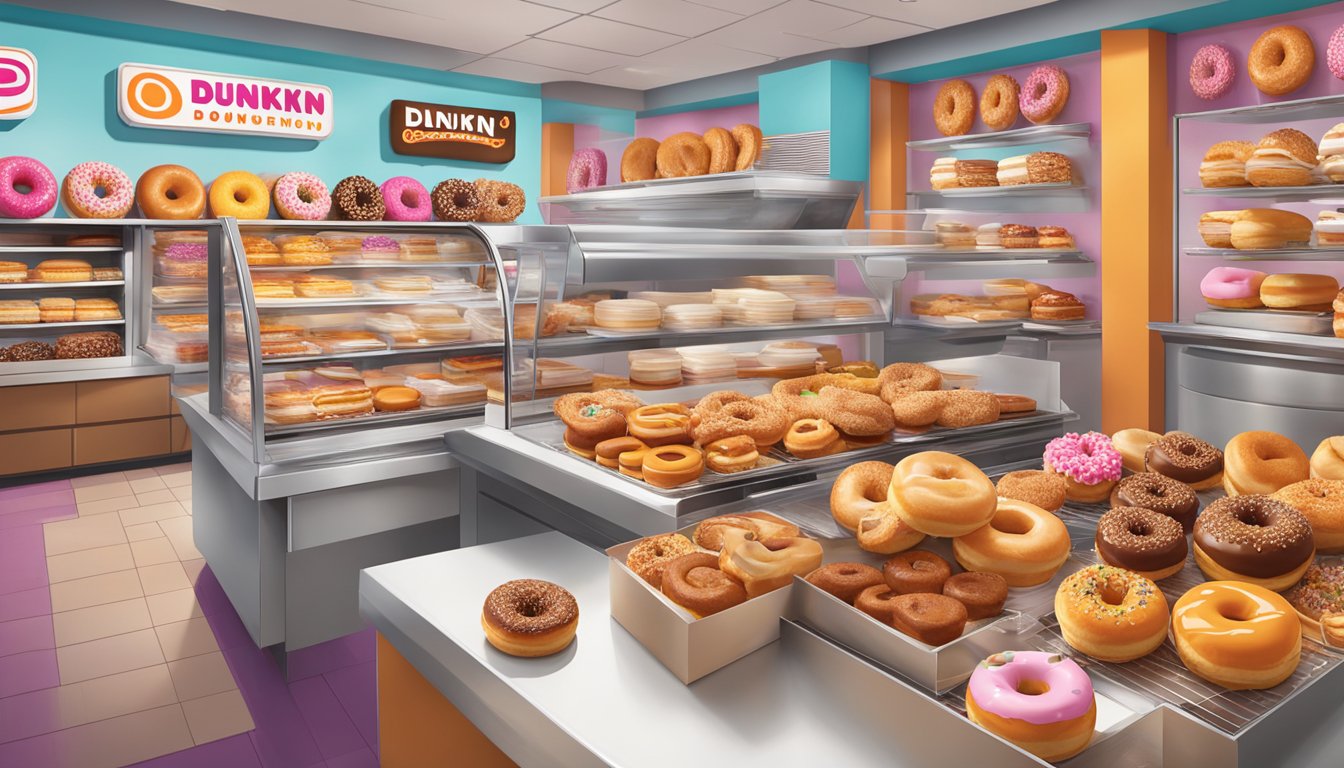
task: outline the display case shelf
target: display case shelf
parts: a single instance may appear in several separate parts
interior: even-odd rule
[[[285,425],[267,423],[264,428],[267,437],[282,437],[354,429],[364,429],[400,425],[431,420],[446,420],[479,416],[484,405],[484,399],[478,402],[455,406],[439,407],[421,407],[415,410],[396,412],[376,412],[369,415]]]
[[[729,326],[699,331],[675,331],[659,330],[604,336],[572,334],[537,339],[536,347],[539,353],[585,355],[600,351],[604,352],[746,342],[821,336],[873,333],[880,333],[891,325],[885,318],[873,318],[857,322],[797,322],[785,325],[765,326]]]
[[[257,298],[256,305],[257,310],[286,309],[308,309],[400,306],[425,303],[462,305],[469,304],[492,303],[487,299],[463,300],[455,301],[447,297],[427,296],[409,296],[400,298],[372,297],[344,297],[327,299],[319,298],[275,299]]]
[[[323,270],[339,270],[362,269],[375,271],[429,269],[437,270],[459,268],[478,268],[484,266],[492,266],[489,262],[482,260],[470,261],[431,261],[338,263],[318,265],[249,265],[248,270],[254,273],[263,272],[303,272]]]
[[[125,280],[108,280],[104,281],[84,281],[48,282],[0,283],[0,290],[14,290],[18,291],[31,290],[54,291],[52,290],[116,287],[121,287],[125,285]]]
[[[1208,123],[1256,124],[1270,124],[1281,125],[1297,121],[1324,119],[1337,120],[1344,111],[1344,94],[1254,105],[1194,113],[1176,114],[1176,121],[1194,121]]]
[[[1027,214],[1054,213],[1081,213],[1090,210],[1089,187],[1061,184],[1057,185],[1018,185],[1007,187],[989,187],[942,190],[923,190],[910,193],[914,208],[931,209],[945,209],[971,213],[977,212]]]
[[[1322,184],[1321,185],[1286,187],[1257,187],[1253,186],[1208,188],[1204,187],[1186,188],[1181,191],[1183,195],[1191,197],[1296,201],[1318,201],[1344,205],[1344,184]]]
[[[24,324],[0,324],[0,332],[23,330],[38,330],[106,326],[118,326],[125,325],[126,321],[123,317],[113,320],[85,321],[51,322]]]
[[[1200,247],[1188,247],[1182,250],[1189,256],[1245,261],[1344,261],[1344,248],[1324,248],[1304,246],[1296,248],[1243,250]]]
[[[1295,355],[1301,357],[1326,357],[1337,360],[1344,360],[1344,339],[1329,336],[1273,331],[1182,322],[1178,323],[1150,323],[1149,328],[1162,334],[1169,342],[1174,340],[1183,343],[1283,355]]]
[[[907,142],[907,148],[914,151],[935,152],[1023,147],[1068,140],[1085,140],[1091,137],[1091,123],[1072,123],[1068,124],[1033,126],[1017,129],[978,134],[970,134]]]
[[[111,253],[123,253],[125,249],[121,246],[77,246],[55,245],[0,245],[0,253],[11,253],[68,254]]]
[[[387,357],[417,356],[425,354],[438,354],[448,357],[499,353],[503,348],[503,342],[483,342],[468,341],[457,344],[447,344],[410,348],[397,348],[327,353],[316,355],[285,357],[264,357],[261,365],[269,367],[275,366]],[[246,370],[246,365],[230,363],[230,369]]]

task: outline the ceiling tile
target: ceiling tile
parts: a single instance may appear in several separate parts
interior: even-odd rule
[[[832,6],[932,28],[943,28],[1047,4],[1055,0],[919,0],[915,2],[899,2],[895,0],[818,0]]]
[[[620,0],[594,13],[595,16],[689,37],[697,36],[742,19],[739,15],[679,0]]]
[[[640,56],[681,41],[682,37],[639,27],[589,16],[582,16],[537,34],[540,38],[629,55]]]
[[[466,65],[458,67],[452,71],[470,74],[499,78],[530,83],[540,83],[584,80],[589,79],[575,73],[527,63],[510,61],[491,57],[485,57]]]
[[[537,5],[521,0],[492,0],[484,7],[478,0],[357,0],[361,3],[378,8],[394,9],[433,18],[451,20],[463,35],[484,34],[491,36],[517,35],[526,36],[574,18],[576,14],[563,10]],[[293,4],[293,0],[270,0],[270,4],[280,6]],[[300,0],[306,3],[312,0]]]
[[[615,0],[525,0],[529,3],[556,8],[577,13],[589,13],[613,2]]]
[[[617,67],[584,76],[585,81],[608,86],[639,90],[646,90],[681,81],[682,77],[673,77],[667,70],[640,70],[623,67]]]
[[[694,77],[746,69],[771,63],[775,57],[725,46],[708,41],[702,37],[690,40],[661,50],[639,59],[637,64],[673,68],[680,68],[697,73]]]
[[[701,5],[742,15],[750,15],[755,14],[774,6],[779,5],[786,0],[688,0],[694,4]]]
[[[867,46],[907,37],[929,31],[925,27],[876,17],[869,18],[846,27],[826,32],[816,33],[810,36],[843,47],[852,47]]]
[[[496,52],[491,56],[498,58],[545,66],[577,73],[590,73],[630,63],[631,58],[622,55],[536,38],[530,38],[520,43]]]

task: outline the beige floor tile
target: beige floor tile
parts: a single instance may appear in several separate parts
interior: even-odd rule
[[[187,513],[177,501],[168,501],[168,502],[153,504],[132,509],[125,509],[118,512],[123,526],[127,526],[156,521],[173,517],[182,516]]]
[[[194,546],[192,520],[189,516],[163,520],[159,524],[177,554],[177,558],[182,561],[202,558],[202,554]]]
[[[64,612],[83,608],[128,600],[142,596],[143,592],[138,574],[134,569],[120,571],[57,583],[50,585],[51,602],[53,612]]]
[[[109,513],[140,506],[138,499],[133,495],[121,496],[82,503],[76,503],[81,517]]]
[[[106,676],[58,688],[61,720],[65,728],[165,706],[180,701],[167,665],[158,664],[140,669]]]
[[[92,485],[74,488],[76,502],[80,503],[130,495],[134,494],[129,483],[123,480],[119,480],[97,485]]]
[[[161,475],[177,474],[191,471],[192,466],[190,462],[181,462],[173,464],[155,467],[156,471]]]
[[[237,684],[221,652],[210,653],[169,662],[168,666],[179,701],[187,701],[237,689]]]
[[[129,544],[119,544],[114,546],[104,547],[48,557],[47,564],[49,581],[53,584],[96,575],[131,569],[135,568]]]
[[[199,576],[207,563],[204,559],[189,560],[183,561],[181,564],[184,569],[191,584],[194,588],[199,578]]]
[[[218,646],[207,620],[201,617],[155,627],[165,659],[171,661],[212,652],[218,650]]]
[[[179,502],[183,507],[186,511],[188,515],[192,515],[192,500],[189,499]]]
[[[179,558],[168,539],[166,537],[132,542],[130,546],[137,567],[145,567],[167,563],[178,562]]]
[[[162,475],[160,476],[166,486],[170,488],[191,485],[192,473],[189,471],[175,473]]]
[[[55,762],[48,768],[116,768],[174,752],[193,746],[193,739],[181,706],[174,704],[168,706],[82,725],[45,738],[57,740],[52,751]]]
[[[198,745],[252,730],[255,726],[240,692],[233,690],[182,703],[182,709],[186,715],[193,739]]]
[[[145,595],[151,595],[188,588],[192,586],[181,564],[177,562],[172,562],[144,567],[138,569],[142,586]]]
[[[192,486],[188,484],[171,488],[170,491],[175,499],[182,501],[192,500]]]
[[[125,470],[121,473],[128,482],[147,478],[159,478],[158,468],[150,467],[141,469]]]
[[[188,588],[149,596],[147,602],[153,624],[157,626],[184,621],[203,616],[203,612],[193,589]]]
[[[128,600],[57,613],[52,616],[56,647],[62,647],[150,628],[153,626],[145,599],[139,597]]]
[[[76,489],[81,488],[108,484],[121,481],[125,481],[125,473],[119,472],[114,472],[88,476],[72,478],[70,481],[71,487]]]
[[[153,522],[145,523],[128,526],[125,529],[128,541],[133,542],[162,537],[165,535],[163,531],[157,523]]]
[[[155,631],[151,628],[55,649],[61,682],[64,685],[164,663],[165,659]]]
[[[148,493],[154,491],[165,490],[167,487],[163,480],[156,473],[151,476],[128,480],[133,492],[138,495]]]
[[[170,489],[166,488],[161,488],[142,492],[137,492],[137,498],[141,507],[176,501]]]
[[[43,524],[46,555],[51,556],[112,545],[127,542],[123,527],[117,517],[109,515],[97,515],[87,518],[80,518]]]

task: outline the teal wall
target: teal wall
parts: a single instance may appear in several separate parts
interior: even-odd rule
[[[760,126],[765,135],[827,130],[831,131],[831,178],[866,182],[869,170],[870,119],[869,114],[870,92],[868,68],[865,64],[847,61],[827,60],[796,68],[762,75],[758,80],[759,90]]]
[[[192,168],[206,183],[225,171],[240,169],[269,175],[299,170],[315,173],[331,186],[347,175],[362,174],[380,183],[393,175],[413,176],[429,187],[446,178],[495,178],[521,185],[529,200],[521,222],[542,222],[535,201],[539,191],[542,106],[539,87],[507,81],[435,71],[307,51],[0,5],[0,43],[30,49],[38,59],[38,105],[34,115],[22,121],[0,121],[0,155],[30,155],[50,166],[58,181],[77,163],[94,159],[114,163],[134,178],[153,164],[174,163]],[[132,128],[121,121],[116,110],[116,68],[127,61],[328,85],[334,96],[334,129],[329,139],[320,142]],[[391,154],[387,133],[387,108],[393,98],[515,111],[517,115],[517,150],[513,162],[497,165],[407,157]]]

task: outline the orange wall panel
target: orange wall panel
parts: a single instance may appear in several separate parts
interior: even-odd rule
[[[565,188],[569,162],[574,151],[574,125],[569,123],[545,123],[542,127],[542,163],[541,192],[542,196],[561,195],[567,193]]]
[[[870,167],[867,208],[873,210],[898,210],[906,207],[907,181],[907,153],[906,144],[909,139],[909,88],[907,84],[877,79],[871,79],[870,84]],[[899,229],[904,225],[901,217],[879,216],[870,218],[869,225],[875,229]]]

